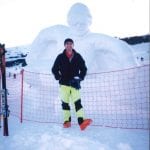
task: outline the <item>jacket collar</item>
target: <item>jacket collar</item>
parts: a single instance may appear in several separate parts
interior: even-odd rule
[[[66,57],[69,59],[70,62],[73,58],[76,52],[74,49],[72,49],[73,53],[72,51],[72,55],[67,55],[66,50],[65,48],[63,52],[63,53],[65,56]]]

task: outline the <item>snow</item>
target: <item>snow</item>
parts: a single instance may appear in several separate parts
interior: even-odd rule
[[[19,119],[11,115],[10,114],[9,121],[9,136],[7,137],[0,135],[0,150],[13,150],[11,149],[20,150],[34,150],[32,149],[41,150],[89,150],[93,149],[94,150],[149,150],[149,132],[146,130],[127,129],[111,128],[92,126],[88,127],[85,131],[82,132],[77,125],[73,125],[70,129],[64,129],[61,124],[44,123],[40,123],[25,121],[21,124],[19,121]],[[136,49],[142,48],[146,52],[148,51],[148,47],[141,44],[136,45]],[[10,68],[14,73],[16,69]],[[2,134],[2,127],[1,129],[0,128]]]
[[[11,116],[9,119],[10,136],[9,137],[5,137],[1,136],[0,139],[0,149],[3,150],[13,150],[11,149],[20,150],[34,150],[32,149],[41,150],[96,150],[148,150],[149,146],[148,147],[149,142],[148,137],[149,136],[147,131],[138,130],[116,129],[109,128],[95,127],[94,126],[90,127],[85,131],[81,132],[78,126],[73,126],[69,129],[66,129],[62,128],[62,125],[52,124],[42,124],[29,122],[25,122],[21,125],[16,118]]]
[[[140,43],[142,44],[137,44],[132,46],[133,50],[134,57],[137,59],[138,63],[142,65],[145,64],[149,64],[150,62],[150,43]],[[143,60],[140,59],[143,58]]]
[[[149,132],[146,130],[120,129],[118,128],[109,128],[93,126],[88,127],[85,131],[82,132],[77,125],[73,125],[70,129],[64,129],[61,124],[52,124],[29,122],[25,121],[21,124],[18,119],[10,114],[9,121],[9,137],[5,137],[0,134],[0,150],[67,150],[149,150]],[[32,44],[31,50],[27,59],[28,67],[26,68],[33,71],[42,72],[46,72],[50,73],[52,63],[56,56],[63,48],[63,40],[68,36],[74,39],[75,43],[75,49],[81,53],[86,60],[88,67],[91,72],[95,70],[99,72],[126,68],[133,66],[137,66],[136,60],[133,54],[135,55],[136,51],[135,49],[142,48],[147,52],[147,46],[139,45],[133,46],[134,49],[124,42],[114,38],[102,34],[96,33],[92,33],[85,27],[89,27],[90,20],[88,20],[87,24],[82,24],[79,28],[74,28],[80,30],[84,25],[85,33],[79,32],[74,32],[72,28],[62,25],[58,25],[42,30]],[[94,65],[98,64],[99,65],[92,68],[93,64],[92,64],[95,59],[97,60]],[[14,73],[17,70],[13,68],[8,68]],[[83,35],[75,35],[75,33],[80,33]],[[83,20],[81,15],[80,21]],[[1,132],[2,134],[2,128],[0,128]]]

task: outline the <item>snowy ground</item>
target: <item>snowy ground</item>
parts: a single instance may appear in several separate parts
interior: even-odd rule
[[[66,129],[62,128],[62,124],[49,124],[30,122],[26,122],[20,123],[18,118],[11,116],[9,118],[9,136],[7,137],[2,136],[2,128],[0,128],[0,150],[149,150],[149,131],[145,130],[124,129],[114,128],[107,128],[101,127],[91,126],[85,131],[80,131],[79,127],[74,125],[70,129]],[[142,53],[140,56],[145,56],[144,59],[148,59],[147,55],[146,56]],[[12,69],[12,73],[18,71],[18,69]],[[144,46],[148,47],[148,45],[141,45],[144,49]],[[144,51],[145,54],[149,54],[148,53]]]
[[[144,43],[132,45],[134,55],[137,60],[138,60],[139,64],[146,64],[150,63],[150,59],[149,61],[150,57],[149,58],[150,54],[150,43],[146,42],[148,43]],[[143,58],[143,61],[141,61],[141,58]]]
[[[9,132],[10,136],[8,137],[4,137],[0,134],[0,150],[148,150],[149,148],[149,135],[148,131],[140,130],[115,129],[109,128],[96,127],[92,126],[90,127],[85,131],[81,132],[78,126],[73,126],[69,129],[64,129],[61,124],[44,124],[28,122],[24,122],[23,124],[20,124],[17,118],[13,117],[9,117]]]

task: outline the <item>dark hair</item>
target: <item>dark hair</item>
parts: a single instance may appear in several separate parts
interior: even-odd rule
[[[74,41],[72,39],[68,38],[66,40],[65,38],[64,45],[68,42],[74,43]]]

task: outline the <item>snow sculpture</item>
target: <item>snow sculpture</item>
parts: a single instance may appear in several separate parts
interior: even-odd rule
[[[64,48],[63,43],[66,38],[71,38],[74,40],[75,46],[74,48],[83,56],[86,62],[88,68],[88,72],[94,72],[109,71],[118,69],[122,69],[138,65],[132,53],[132,50],[128,44],[118,39],[103,34],[90,32],[89,27],[92,22],[92,17],[89,10],[87,6],[81,3],[75,3],[69,10],[67,18],[68,26],[62,25],[55,25],[42,30],[38,35],[33,42],[31,46],[31,50],[27,58],[27,65],[28,63],[27,69],[38,72],[50,73],[52,65],[58,53],[62,52]]]

